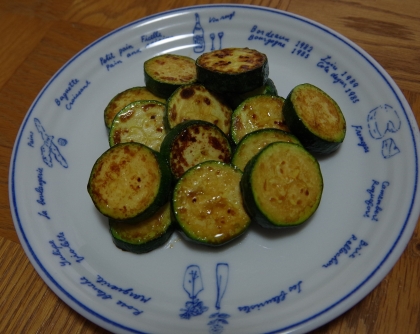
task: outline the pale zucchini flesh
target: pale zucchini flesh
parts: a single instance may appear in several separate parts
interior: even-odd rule
[[[286,122],[290,129],[299,139],[304,146],[313,153],[324,154],[330,153],[338,148],[344,140],[346,132],[346,122],[343,114],[340,108],[337,104],[329,95],[319,88],[310,84],[302,84],[293,88],[286,99],[283,110],[283,112]]]
[[[111,147],[98,158],[93,167],[90,176],[87,189],[96,208],[104,215],[114,220],[127,221],[146,219],[159,210],[161,206],[167,202],[171,178],[170,172],[163,158],[156,152],[141,143],[123,143]]]
[[[247,210],[252,218],[262,226],[272,228],[294,226],[301,224],[311,217],[318,207],[321,200],[323,188],[323,180],[318,161],[300,145],[283,142],[277,142],[268,145],[247,164],[241,183],[242,192]]]
[[[233,141],[237,144],[246,134],[260,129],[269,128],[274,128],[286,131],[290,131],[285,121],[283,114],[283,110],[284,98],[277,96],[259,95],[248,98],[235,109],[232,115],[232,124],[230,132]]]
[[[166,105],[157,101],[152,101],[142,100],[140,101],[136,101],[128,105],[119,112],[115,117],[109,132],[109,145],[113,146],[120,143],[129,142],[139,142],[157,151],[159,151],[162,142],[166,134],[164,123],[164,117],[166,110]]]
[[[237,167],[243,171],[247,163],[260,151],[269,144],[280,141],[293,143],[300,144],[299,140],[293,135],[289,132],[284,131],[278,129],[268,128],[254,131],[244,136],[237,146],[232,158],[232,163]]]
[[[227,93],[243,93],[264,85],[267,80],[269,72],[267,56],[259,51],[247,48],[223,48],[225,49],[216,50],[203,54],[197,58],[196,62],[197,68],[197,80],[210,89],[218,92]]]
[[[244,233],[249,227],[251,220],[244,208],[240,191],[240,180],[242,176],[242,172],[231,165],[219,162],[212,161],[208,161],[194,167],[187,171],[177,183],[174,190],[173,199],[173,205],[174,215],[184,236],[189,240],[211,246],[218,246],[223,245],[233,240]]]
[[[135,101],[142,100],[155,100],[160,102],[165,103],[166,100],[157,96],[149,91],[146,87],[140,86],[138,87],[133,87],[125,90],[119,93],[113,97],[106,107],[104,111],[104,119],[106,128],[110,129],[114,118],[117,113],[121,111],[124,107]]]
[[[229,133],[231,122],[231,117],[232,111],[231,109],[220,96],[210,91],[202,85],[198,84],[194,84],[190,85],[184,85],[180,87],[172,94],[168,100],[167,105],[166,123],[168,128],[170,129],[183,122],[190,120],[203,120],[211,123],[219,127],[225,134]]]
[[[151,58],[144,63],[144,75],[146,87],[156,95],[166,99],[172,94],[175,89],[182,85],[193,83],[197,81],[197,74],[195,62],[192,58],[184,56],[172,54],[164,54]]]
[[[229,140],[225,134],[218,127],[211,123],[205,121],[191,120],[178,125],[170,131],[163,141],[161,148],[161,153],[167,160],[173,175],[177,179],[181,177],[188,169],[202,162],[209,160],[219,161],[227,163],[230,163],[231,159],[232,151]]]
[[[135,223],[126,223],[109,219],[109,225],[110,231],[114,244],[120,249],[134,253],[144,253],[149,252],[161,246],[167,242],[171,236],[174,230],[174,224],[172,220],[170,203],[168,201],[162,208],[149,218]]]

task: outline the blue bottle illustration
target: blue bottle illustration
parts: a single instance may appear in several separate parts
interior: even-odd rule
[[[227,320],[231,315],[221,312],[221,302],[227,288],[229,273],[229,265],[226,263],[218,263],[216,267],[216,282],[217,296],[215,306],[217,312],[210,315],[209,318],[212,319],[208,322],[209,330],[209,334],[221,334],[224,329],[224,325],[228,324]]]
[[[198,265],[191,265],[186,268],[184,276],[183,285],[184,290],[186,291],[190,299],[190,300],[185,303],[185,308],[182,307],[180,317],[184,319],[190,319],[191,317],[200,315],[209,309],[197,298],[198,294],[204,289],[200,268]]]
[[[196,20],[195,25],[193,31],[193,42],[195,46],[193,50],[194,50],[195,53],[200,53],[204,52],[205,48],[204,30],[201,25],[200,21],[200,17],[198,13],[195,13],[195,18]]]

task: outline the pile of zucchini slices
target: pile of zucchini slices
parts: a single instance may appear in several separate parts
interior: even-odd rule
[[[109,149],[98,158],[91,171],[87,188],[95,207],[109,219],[110,233],[115,245],[121,249],[136,253],[148,252],[166,243],[176,229],[188,240],[210,246],[224,245],[245,233],[253,221],[265,228],[280,228],[300,225],[313,215],[320,203],[323,190],[323,179],[316,155],[329,153],[337,149],[344,139],[346,131],[346,123],[340,108],[331,97],[315,86],[307,83],[294,87],[286,98],[279,96],[274,83],[269,77],[268,57],[259,51],[247,48],[227,48],[203,54],[196,59],[174,54],[163,54],[147,60],[144,64],[145,86],[128,88],[111,99],[104,111],[104,121],[109,134]]]

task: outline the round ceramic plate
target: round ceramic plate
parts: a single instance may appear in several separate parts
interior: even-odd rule
[[[10,200],[13,217],[22,245],[35,268],[53,291],[80,314],[112,332],[141,333],[236,333],[305,332],[326,323],[350,308],[372,290],[395,264],[410,238],[419,214],[418,184],[419,160],[419,131],[411,110],[399,89],[389,76],[369,55],[343,36],[313,21],[288,13],[262,7],[217,5],[183,8],[146,17],[109,33],[77,54],[57,72],[39,94],[25,117],[16,141],[10,166]],[[268,55],[270,74],[280,95],[285,97],[295,85],[308,82],[320,87],[338,102],[347,120],[347,137],[338,151],[319,160],[324,179],[324,192],[319,209],[311,219],[301,227],[292,230],[268,231],[253,226],[245,236],[222,248],[214,249],[190,244],[175,233],[167,244],[147,254],[139,255],[121,251],[112,244],[106,219],[96,211],[86,189],[89,174],[96,159],[108,148],[107,133],[103,119],[103,110],[113,96],[130,87],[143,85],[143,62],[150,57],[165,53],[177,53],[195,58],[204,52],[231,46],[257,49]]]

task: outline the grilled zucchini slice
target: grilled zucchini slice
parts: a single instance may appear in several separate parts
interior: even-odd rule
[[[164,103],[166,102],[166,100],[157,96],[152,93],[144,86],[134,87],[125,90],[119,93],[112,98],[106,107],[104,111],[104,120],[106,128],[110,129],[114,118],[118,112],[120,112],[124,107],[133,102],[139,100],[155,100]]]
[[[151,148],[157,151],[159,151],[162,141],[166,134],[164,123],[164,117],[166,110],[166,105],[157,101],[152,101],[142,100],[140,101],[136,101],[128,105],[119,112],[115,117],[109,132],[109,145],[113,146],[120,143],[127,142],[137,142],[142,143]]]
[[[240,104],[248,98],[258,95],[263,95],[278,96],[278,92],[276,87],[272,79],[268,78],[265,84],[253,90],[244,93],[236,94],[233,93],[229,94],[225,94],[225,97],[232,109],[236,109]]]
[[[151,58],[144,62],[144,76],[146,87],[153,93],[158,96],[166,99],[181,85],[194,83],[197,79],[197,73],[194,59],[184,56],[172,54],[164,54]]]
[[[88,192],[96,208],[104,215],[109,218],[120,221],[136,222],[148,218],[154,214],[168,201],[172,177],[166,162],[159,153],[140,143],[131,142],[118,144],[110,148],[99,157],[92,168],[87,187]]]
[[[289,132],[284,131],[278,129],[269,128],[265,129],[257,130],[246,135],[242,139],[237,146],[232,158],[232,162],[235,166],[244,171],[246,164],[261,150],[269,144],[280,141],[293,143],[300,144],[299,140],[293,135]]]
[[[237,144],[246,134],[260,129],[269,128],[275,128],[286,131],[290,131],[285,122],[283,115],[283,110],[284,98],[277,96],[259,95],[248,98],[235,109],[232,115],[232,123],[230,132],[232,140]]]
[[[275,142],[262,149],[246,166],[241,182],[241,189],[244,200],[244,204],[251,218],[264,228],[279,228],[300,225],[316,212],[321,199],[323,188],[323,180],[318,161],[300,145],[284,142]]]
[[[175,224],[172,219],[170,201],[151,217],[145,220],[134,223],[121,222],[110,219],[109,222],[109,227],[113,242],[119,248],[123,250],[138,254],[149,252],[165,244],[170,238],[173,233]]]
[[[175,126],[167,135],[164,139],[161,146],[160,151],[167,161],[170,167],[172,173],[175,179],[179,179],[188,169],[200,163],[208,160],[212,160],[230,163],[232,152],[231,146],[228,137],[215,125],[206,121],[196,120],[190,120]]]
[[[287,97],[283,109],[283,114],[290,131],[295,134],[307,150],[319,154],[327,154],[332,152],[338,148],[344,140],[346,132],[346,122],[343,114],[340,108],[334,100],[326,93],[319,88],[306,82],[293,88]]]
[[[175,185],[172,202],[175,218],[179,225],[182,235],[188,240],[211,246],[221,246],[231,241],[244,233],[249,227],[251,220],[244,208],[240,188],[240,181],[243,174],[240,170],[229,164],[213,161],[206,161],[188,170]]]
[[[167,102],[167,113],[165,118],[166,126],[170,129],[187,120],[203,120],[214,124],[220,128],[225,134],[229,133],[231,122],[232,109],[222,100],[220,96],[208,90],[205,86],[198,84],[193,84],[189,85],[184,85],[178,88],[169,98]]]
[[[243,93],[258,88],[266,83],[269,73],[268,59],[265,54],[253,49],[245,48],[226,48],[224,49],[216,50],[203,54],[197,58],[196,62],[197,72],[197,80],[211,90],[223,93]]]

